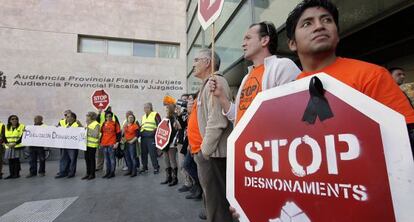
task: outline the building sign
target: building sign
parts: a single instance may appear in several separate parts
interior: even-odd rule
[[[111,104],[113,112],[119,116],[124,116],[126,111],[132,110],[136,116],[141,116],[144,112],[143,108],[145,103],[150,102],[152,103],[156,111],[163,108],[162,103],[163,95],[168,94],[177,97],[186,92],[186,84],[184,75],[182,78],[172,74],[164,76],[164,74],[155,75],[120,73],[101,73],[97,74],[79,73],[44,73],[10,72],[5,70],[1,70],[0,75],[0,90],[2,102],[0,105],[0,121],[5,122],[10,114],[17,114],[21,122],[27,125],[31,124],[35,115],[43,115],[46,125],[57,125],[58,121],[63,117],[63,111],[69,109],[76,113],[79,121],[85,124],[85,116],[87,112],[95,110],[91,108],[91,95],[94,91],[104,89],[106,93],[111,96]]]

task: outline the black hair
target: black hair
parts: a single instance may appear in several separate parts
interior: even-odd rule
[[[77,116],[76,113],[72,112],[68,115],[72,116],[75,120],[77,120]]]
[[[128,117],[129,119],[129,115],[130,116],[133,116],[134,120],[133,122],[135,123],[136,122],[136,118],[134,114],[132,114],[128,115],[127,119]],[[127,122],[129,122],[128,119]]]
[[[287,36],[289,40],[294,40],[295,36],[295,30],[298,22],[304,11],[309,8],[316,7],[321,7],[325,9],[330,13],[333,18],[339,32],[339,26],[338,22],[339,14],[337,7],[329,0],[304,0],[301,2],[290,12],[286,21],[286,30]]]
[[[387,70],[392,74],[392,72],[396,70],[400,70],[404,71],[404,69],[400,67],[392,67]]]
[[[191,94],[188,94],[189,98],[190,96],[195,100],[196,100],[198,96],[199,91],[196,92]]]
[[[12,118],[17,118],[17,126],[19,126],[20,125],[18,116],[16,115],[10,115],[8,118],[7,125],[7,129],[10,130],[12,126],[11,121]]]
[[[268,48],[269,52],[273,55],[276,55],[277,50],[278,46],[278,36],[277,31],[273,23],[272,22],[264,21],[259,23],[252,23],[254,24],[250,25],[250,28],[254,26],[259,26],[259,35],[260,37],[269,36],[269,41]]]
[[[112,115],[110,116],[113,117],[113,113],[110,111],[105,111],[105,118],[108,114]]]

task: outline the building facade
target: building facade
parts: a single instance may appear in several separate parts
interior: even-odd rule
[[[186,91],[186,50],[185,20],[186,1],[182,0],[159,0],[155,1],[135,0],[116,1],[86,0],[41,0],[25,1],[3,0],[0,9],[1,18],[0,25],[0,93],[1,97],[0,110],[0,120],[5,122],[10,114],[17,114],[23,123],[31,124],[35,115],[43,115],[47,124],[55,125],[62,116],[63,111],[69,109],[77,113],[80,121],[84,123],[85,115],[88,111],[95,110],[91,103],[91,95],[95,90],[104,89],[110,96],[110,105],[122,121],[127,110],[133,110],[138,119],[143,113],[143,103],[152,102],[156,111],[165,114],[161,99],[167,94],[177,97]]]

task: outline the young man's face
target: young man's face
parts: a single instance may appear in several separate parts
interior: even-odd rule
[[[405,75],[404,71],[400,69],[395,69],[397,70],[393,70],[392,73],[391,72],[393,78],[395,82],[399,85],[403,84],[405,79]]]
[[[242,48],[244,52],[244,58],[251,61],[253,60],[254,56],[258,54],[263,48],[267,47],[268,39],[269,38],[260,37],[259,33],[260,29],[260,25],[256,25],[250,28],[249,28],[245,35],[243,39]]]
[[[337,27],[333,18],[331,14],[325,9],[321,7],[313,7],[305,10],[299,19],[295,30],[294,39],[289,41],[289,47],[292,51],[296,51],[300,55],[317,55],[323,53],[335,53],[336,47],[339,41],[338,32]]]

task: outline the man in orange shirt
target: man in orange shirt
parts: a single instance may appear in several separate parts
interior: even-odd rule
[[[102,135],[100,145],[103,150],[106,164],[106,174],[102,178],[111,178],[115,176],[115,163],[116,165],[115,156],[115,151],[118,147],[121,139],[121,132],[120,128],[119,123],[113,120],[113,113],[110,111],[105,111],[105,121],[102,126],[101,131]]]
[[[293,81],[300,72],[300,71],[294,62],[287,58],[279,58],[276,54],[278,43],[278,36],[274,25],[270,22],[260,22],[251,25],[245,34],[242,45],[245,59],[250,61],[254,64],[248,68],[248,74],[244,76],[242,81],[234,103],[227,98],[224,92],[224,87],[212,77],[209,83],[210,90],[213,91],[223,109],[223,114],[231,121],[235,124],[239,121],[258,93],[265,90]]]
[[[300,60],[303,67],[303,71],[298,77],[298,79],[315,74],[315,73],[324,72],[383,104],[396,111],[404,115],[409,130],[411,133],[414,125],[414,112],[407,99],[392,78],[390,74],[385,68],[362,61],[345,58],[337,57],[335,53],[339,41],[338,30],[338,11],[335,5],[328,0],[305,0],[299,4],[289,15],[286,22],[286,26],[289,48],[298,54]],[[410,134],[411,139],[413,134]]]
[[[197,174],[197,166],[194,160],[193,155],[197,154],[200,151],[202,142],[202,137],[199,130],[198,126],[197,117],[197,106],[194,102],[198,94],[189,95],[187,106],[188,114],[187,137],[188,139],[189,149],[184,161],[183,166],[191,177],[194,182],[191,194],[187,195],[186,199],[202,199],[202,191],[201,186],[199,182],[199,178]]]

